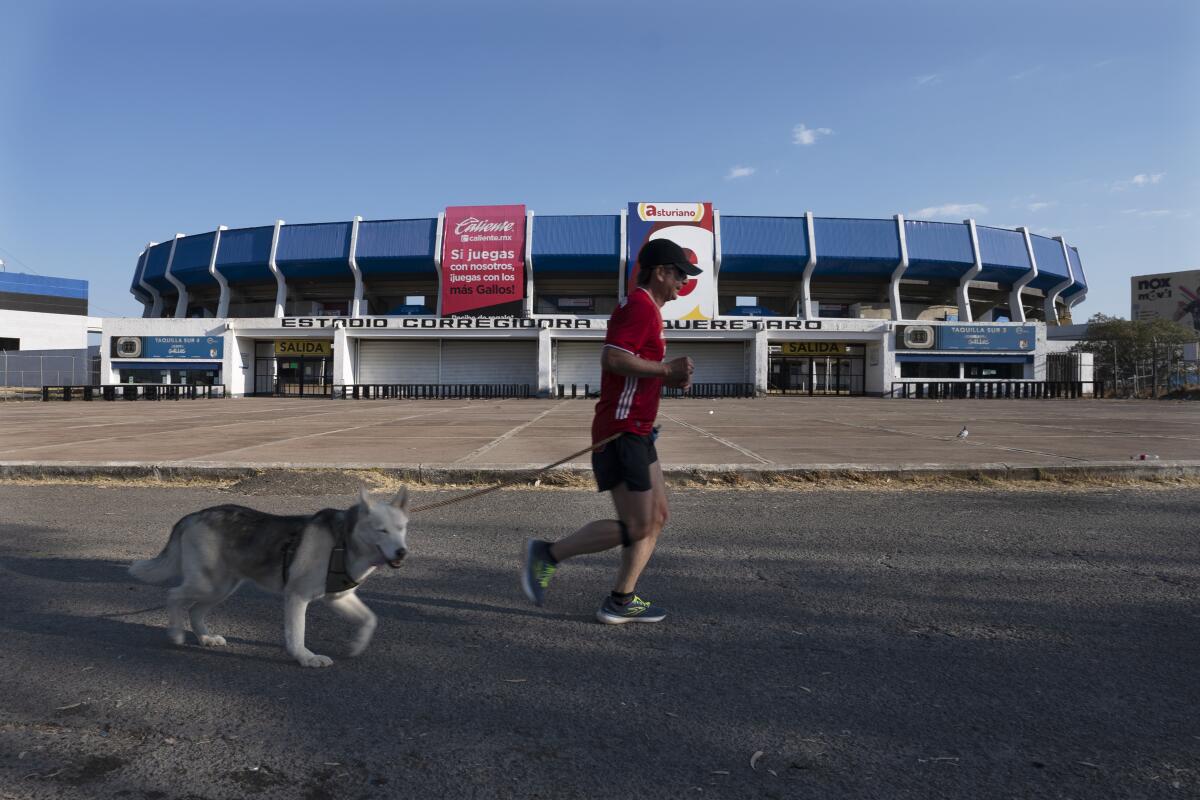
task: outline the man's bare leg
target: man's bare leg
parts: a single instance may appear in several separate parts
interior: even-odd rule
[[[616,582],[616,592],[620,595],[630,594],[655,548],[658,536],[667,521],[667,505],[665,485],[660,464],[656,461],[648,466],[651,487],[644,491],[631,491],[623,482],[611,490],[619,520],[598,520],[589,523],[563,539],[553,543],[531,539],[527,544],[525,566],[521,574],[522,586],[527,597],[536,605],[542,605],[546,588],[556,569],[556,564],[579,555],[605,551],[624,544]],[[629,537],[626,541],[622,534],[622,526]]]
[[[589,523],[570,535],[550,545],[550,553],[553,559],[559,562],[575,556],[605,551],[621,544],[620,527],[616,520],[598,520]]]
[[[633,543],[628,547],[622,549],[620,566],[614,587],[614,591],[624,594],[632,593],[641,574],[655,549],[659,537],[667,518],[667,497],[660,462],[656,461],[649,466],[651,482],[651,490],[644,492],[630,492],[623,484],[613,489],[613,499],[620,517],[630,528]],[[645,535],[640,538],[636,535],[636,530],[645,530]],[[634,526],[634,519],[638,520],[641,529]]]
[[[655,479],[661,484],[662,476],[657,462],[650,465],[651,489],[646,491],[631,491],[623,482],[610,490],[619,519],[625,522],[634,544],[622,552],[636,548],[647,539],[656,539],[658,531],[654,524],[657,493]],[[589,523],[563,539],[550,545],[550,555],[558,562],[580,555],[606,551],[622,544],[620,526],[616,520],[598,520]],[[653,549],[652,543],[641,562],[642,568]],[[662,496],[665,503],[665,491]]]

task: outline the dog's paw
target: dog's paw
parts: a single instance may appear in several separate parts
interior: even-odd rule
[[[363,653],[372,639],[375,626],[371,625],[362,629],[354,638],[351,644],[349,655],[352,657],[357,657]]]
[[[312,653],[307,654],[297,658],[301,666],[311,668],[319,668],[331,666],[333,662],[332,659],[326,656]]]
[[[185,633],[181,630],[168,629],[168,638],[171,644],[178,646],[184,645],[185,639]]]
[[[210,635],[206,634],[198,637],[201,646],[210,647],[222,647],[228,645],[224,637],[217,635]]]

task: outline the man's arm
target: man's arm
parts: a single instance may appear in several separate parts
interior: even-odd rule
[[[602,369],[623,376],[661,378],[668,386],[679,387],[686,387],[694,368],[690,357],[680,357],[668,362],[660,362],[643,359],[627,351],[611,346],[604,346],[602,353]]]

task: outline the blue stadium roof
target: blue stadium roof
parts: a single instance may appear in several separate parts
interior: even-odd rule
[[[721,274],[747,279],[798,279],[815,254],[814,277],[887,281],[901,260],[900,238],[896,220],[813,217],[814,234],[810,242],[805,216],[720,216]],[[611,275],[621,264],[620,215],[534,215],[530,252],[535,275]],[[437,217],[415,219],[362,221],[353,257],[365,281],[420,276],[432,279],[436,274]],[[276,265],[287,280],[351,280],[351,221],[281,226],[276,255]],[[967,224],[905,219],[904,227],[909,263],[905,278],[956,282],[974,267],[975,258]],[[223,231],[216,252],[216,270],[233,286],[275,282],[269,267],[274,225]],[[1022,232],[977,225],[981,271],[974,279],[1010,286],[1031,272],[1031,265]],[[1046,292],[1072,278],[1062,296],[1067,299],[1087,290],[1086,277],[1077,251],[1070,247],[1070,269],[1060,241],[1042,236],[1030,236],[1038,274],[1028,285]],[[189,287],[218,287],[208,268],[214,240],[214,231],[179,239],[170,275]],[[166,295],[176,291],[165,275],[172,241],[151,247],[136,265],[130,292],[145,299],[137,279],[141,269],[145,282]]]

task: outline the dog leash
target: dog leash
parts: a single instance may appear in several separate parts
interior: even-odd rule
[[[463,495],[436,502],[415,508],[411,513],[414,514],[446,506],[485,495],[506,486],[521,482],[529,479],[529,474],[523,473],[515,477],[506,479],[492,486]],[[585,454],[599,449],[618,438],[625,432],[621,431],[599,442],[534,471],[531,475],[537,475],[575,459]]]

